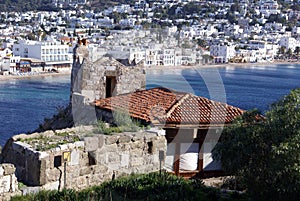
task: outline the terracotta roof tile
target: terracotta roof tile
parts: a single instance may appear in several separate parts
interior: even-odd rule
[[[135,118],[154,123],[153,121],[157,120],[161,123],[172,124],[196,124],[200,125],[213,123],[216,124],[231,123],[234,118],[241,115],[244,111],[236,107],[231,106],[224,103],[213,101],[203,97],[199,97],[191,94],[173,91],[165,88],[153,88],[153,89],[138,91],[130,94],[126,94],[108,98],[95,101],[95,105],[100,108],[113,111],[120,110],[128,110],[130,115]]]

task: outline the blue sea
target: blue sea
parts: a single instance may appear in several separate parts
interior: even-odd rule
[[[300,65],[294,64],[283,64],[281,65],[251,66],[239,67],[227,66],[218,68],[175,70],[155,70],[147,71],[147,88],[162,86],[176,90],[188,92],[211,99],[224,102],[242,109],[250,109],[257,108],[263,112],[269,109],[270,104],[278,100],[284,95],[288,94],[291,90],[300,86]],[[70,82],[70,76],[52,76],[47,77],[20,80],[0,81],[0,145],[3,146],[12,135],[20,133],[26,133],[35,130],[43,122],[44,118],[49,118],[56,113],[59,107],[66,106],[69,100]]]

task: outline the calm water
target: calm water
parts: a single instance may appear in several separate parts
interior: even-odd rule
[[[162,86],[182,91],[186,91],[218,101],[224,101],[231,105],[239,107],[243,109],[250,109],[257,108],[263,112],[269,109],[270,104],[276,101],[281,97],[289,93],[291,89],[294,89],[300,86],[300,65],[268,65],[270,66],[248,67],[239,68],[229,67],[204,69],[182,70],[174,70],[171,72],[161,71],[157,70],[147,77],[148,78],[147,82],[148,88],[156,86]]]
[[[165,71],[157,70],[148,72],[147,77],[147,88],[158,86],[162,86],[182,91],[186,91],[218,101],[225,101],[229,104],[245,109],[257,108],[263,111],[267,110],[270,104],[277,100],[284,95],[289,93],[290,90],[295,88],[300,87],[300,65],[272,65],[268,66],[237,68],[230,67],[196,70],[198,69]],[[51,117],[57,110],[57,106],[64,106],[68,103],[69,97],[70,80],[68,75],[58,77],[50,77],[22,80],[0,81],[0,120],[1,124],[0,131],[0,145],[3,145],[9,137],[15,134],[22,133],[35,130],[39,124],[43,122],[44,118]]]
[[[57,111],[57,107],[67,105],[69,98],[70,80],[69,76],[58,76],[50,77],[39,78],[20,80],[0,81],[0,120],[1,124],[0,131],[0,145],[4,144],[8,138],[14,134],[25,133],[35,130],[46,117],[50,117]]]

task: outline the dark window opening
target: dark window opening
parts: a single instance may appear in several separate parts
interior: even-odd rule
[[[148,153],[151,154],[153,153],[153,142],[151,141],[146,143],[148,144]]]
[[[96,165],[96,161],[93,155],[89,152],[88,153],[88,158],[90,167],[92,165]]]
[[[60,155],[56,156],[54,158],[54,167],[58,168],[58,167],[62,166],[62,156]]]
[[[114,91],[116,86],[116,77],[106,77],[106,98],[111,97],[114,95]]]

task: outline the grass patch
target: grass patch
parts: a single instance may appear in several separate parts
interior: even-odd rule
[[[136,132],[143,129],[143,128],[139,122],[131,118],[128,112],[124,111],[115,111],[114,113],[113,111],[114,123],[109,125],[103,121],[98,121],[96,125],[96,129],[95,132],[97,132],[101,134],[108,134],[126,132]]]
[[[38,151],[44,151],[52,149],[64,144],[71,143],[73,143],[77,141],[80,141],[80,137],[72,132],[63,132],[59,133],[60,132],[56,133],[52,136],[46,136],[42,134],[41,133],[38,137],[28,138],[18,138],[17,141],[23,142],[28,144],[32,146],[33,148],[34,149]]]
[[[204,186],[202,180],[188,180],[165,173],[160,174],[158,173],[146,174],[132,175],[127,177],[123,177],[112,181],[106,182],[98,186],[96,186],[79,191],[75,191],[70,189],[66,189],[61,191],[42,191],[38,193],[25,196],[12,197],[12,201],[30,201],[49,200],[54,201],[63,200],[82,201],[115,200],[140,201],[149,200],[153,201],[170,200],[172,201],[177,200],[214,201],[212,200],[229,201],[245,201],[249,200],[248,194],[228,193],[222,192],[218,189]]]

